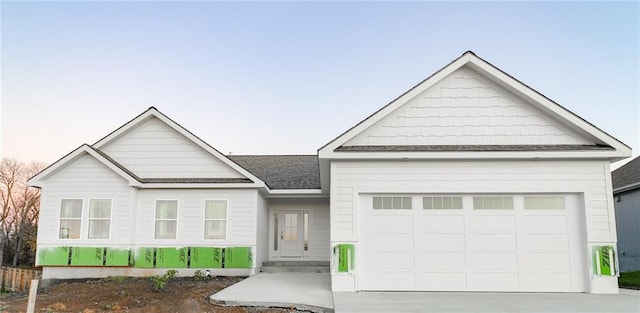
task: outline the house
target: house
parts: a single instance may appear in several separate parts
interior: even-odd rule
[[[469,51],[319,149],[316,156],[226,156],[153,107],[92,145],[82,145],[31,179],[29,183],[42,189],[37,259],[45,278],[70,278],[115,275],[152,275],[173,267],[186,276],[198,269],[208,269],[217,275],[252,275],[258,273],[266,260],[330,261],[333,291],[436,291],[580,292],[617,293],[616,231],[609,163],[631,156],[631,148]]]
[[[612,172],[612,181],[617,232],[618,236],[618,249],[620,268],[620,272],[640,271],[640,157],[637,157],[621,167]]]

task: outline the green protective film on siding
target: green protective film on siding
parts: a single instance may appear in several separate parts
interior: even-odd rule
[[[71,265],[76,266],[103,266],[104,262],[104,248],[100,247],[73,247],[71,253]]]
[[[156,268],[187,268],[188,256],[188,252],[189,248],[156,248]]]
[[[59,247],[39,249],[38,254],[38,260],[37,265],[42,266],[65,266],[69,265],[69,261],[70,249],[68,246]]]
[[[252,268],[253,266],[252,252],[251,247],[233,247],[229,248],[225,248],[224,255],[224,268]]]
[[[144,247],[138,248],[134,254],[134,267],[139,268],[153,268],[154,266],[155,248]]]
[[[190,268],[222,268],[222,248],[204,247],[191,247]]]
[[[129,262],[130,250],[128,249],[124,249],[106,248],[107,250],[105,264],[107,266],[129,266]]]
[[[353,244],[339,244],[336,246],[338,254],[338,273],[346,273],[353,269],[354,261],[354,251],[355,249]]]

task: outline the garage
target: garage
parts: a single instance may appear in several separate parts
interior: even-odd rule
[[[360,253],[356,256],[359,290],[438,291],[564,292],[584,292],[588,282],[584,279],[588,276],[585,231],[585,219],[582,202],[577,194],[369,194],[360,196]]]

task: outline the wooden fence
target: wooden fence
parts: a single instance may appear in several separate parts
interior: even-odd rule
[[[42,273],[40,270],[28,269],[9,267],[2,267],[0,270],[1,283],[1,288],[6,290],[10,290],[14,292],[25,292],[29,290],[31,279],[40,279]]]

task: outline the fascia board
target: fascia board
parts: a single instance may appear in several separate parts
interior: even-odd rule
[[[494,152],[487,151],[472,152],[330,152],[325,158],[333,160],[344,160],[381,159],[412,160],[429,159],[433,160],[438,159],[464,160],[465,159],[596,159],[619,160],[629,157],[630,153],[626,154],[622,151],[527,151],[509,152],[499,151]]]

